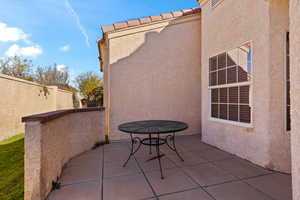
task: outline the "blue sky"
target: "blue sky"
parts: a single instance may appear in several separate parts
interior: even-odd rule
[[[33,60],[35,65],[49,65],[56,63],[61,67],[68,66],[72,78],[85,71],[93,71],[99,73],[99,64],[97,58],[98,54],[97,49],[96,40],[102,36],[100,26],[135,18],[159,14],[198,6],[195,0],[110,0],[12,0],[1,0],[0,9],[0,58],[10,56],[16,54],[27,56]]]

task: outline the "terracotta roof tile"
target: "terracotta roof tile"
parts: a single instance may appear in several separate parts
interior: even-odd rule
[[[185,9],[187,10],[182,10],[184,16],[194,14],[193,10],[191,9]]]
[[[120,29],[146,24],[153,22],[159,21],[167,19],[177,18],[183,16],[191,15],[194,14],[199,13],[201,12],[201,8],[191,8],[193,9],[188,9],[180,11],[170,12],[172,13],[167,13],[155,16],[146,17],[134,20],[131,20],[114,24],[113,25],[103,26],[102,25],[102,29],[103,33],[114,31]]]
[[[140,25],[140,21],[138,20],[130,20],[129,19],[128,24],[129,27],[134,26]]]
[[[175,11],[177,12],[172,12],[172,14],[174,17],[178,17],[183,16],[183,12],[181,11]]]
[[[142,24],[151,23],[151,18],[149,17],[145,17],[147,18],[140,18],[141,25]]]
[[[102,30],[104,33],[107,32],[114,31],[114,26],[113,25],[110,25],[106,26],[102,26]]]
[[[150,17],[152,22],[158,21],[162,20],[162,16],[158,15],[159,16],[152,16]]]
[[[201,8],[192,8],[192,9],[194,13],[194,14],[199,13],[201,12]]]
[[[122,22],[114,24],[115,29],[118,29],[127,28],[128,26],[127,22]]]
[[[160,15],[162,16],[162,19],[168,19],[173,18],[173,15],[171,13],[168,13]]]

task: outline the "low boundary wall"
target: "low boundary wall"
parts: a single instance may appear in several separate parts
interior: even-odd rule
[[[22,118],[22,121],[26,122],[25,141],[25,183],[24,200],[41,200],[45,199],[52,188],[52,181],[56,181],[60,175],[63,167],[70,159],[90,149],[98,142],[104,142],[104,132],[103,128],[104,112],[104,108],[91,108],[87,109],[77,109],[56,111]]]

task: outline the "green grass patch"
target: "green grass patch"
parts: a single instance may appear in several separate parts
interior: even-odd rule
[[[0,200],[20,200],[24,198],[24,134],[16,136],[2,142],[0,142]]]

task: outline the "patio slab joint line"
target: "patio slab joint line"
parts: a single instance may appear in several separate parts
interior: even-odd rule
[[[278,200],[276,199],[275,199],[271,196],[268,194],[267,194],[264,192],[254,187],[248,183],[246,181],[242,180],[243,183],[247,184],[247,185],[255,190],[260,193],[265,195],[271,199],[272,200]]]
[[[134,155],[130,158],[135,161],[140,171],[139,173],[143,175],[154,196],[144,199],[144,200],[153,198],[158,200],[162,197],[169,195],[188,192],[195,190],[200,189],[213,200],[218,200],[210,193],[208,188],[216,186],[221,186],[227,184],[234,183],[238,183],[246,184],[249,188],[251,188],[258,193],[262,195],[271,200],[277,200],[276,198],[265,192],[261,188],[257,188],[248,183],[247,181],[253,179],[272,175],[277,174],[283,174],[278,172],[269,170],[263,173],[257,175],[253,174],[249,176],[241,177],[239,175],[235,175],[235,173],[228,170],[224,167],[218,165],[218,162],[229,160],[234,160],[236,156],[233,155],[217,160],[204,159],[206,162],[193,165],[191,167],[208,163],[227,173],[232,176],[233,180],[230,180],[217,183],[208,185],[202,185],[191,175],[185,170],[184,166],[182,166],[172,159],[169,159],[169,155],[166,153],[166,158],[172,163],[173,163],[175,167],[185,174],[190,180],[196,184],[193,188],[184,189],[184,190],[177,191],[161,194],[157,194],[155,190],[147,176],[145,171],[142,166],[138,158]],[[104,186],[103,182],[104,178],[104,170],[105,172],[104,166],[105,154],[106,154],[104,149],[102,149],[102,174],[101,178],[102,182],[101,183],[101,200],[104,200]],[[225,151],[215,148],[216,150],[224,152]],[[203,152],[209,151],[209,149],[204,149]],[[126,147],[130,149],[129,143]],[[162,153],[165,151],[163,149]],[[128,176],[130,175],[125,175]]]
[[[103,195],[104,191],[103,193],[104,185],[103,187],[104,181],[103,179],[104,175],[104,158],[105,154],[104,153],[104,148],[105,148],[103,145],[102,152],[102,167],[101,172],[102,170],[101,179],[101,197],[100,195],[101,200],[104,200],[103,197],[104,199]]]
[[[198,188],[200,188],[210,197],[214,200],[218,200],[212,196],[207,190],[206,192],[206,189],[199,184],[196,180],[187,173],[186,173],[184,169],[176,164],[176,162],[175,162],[171,159],[170,159],[173,164],[174,164],[188,177],[197,185],[198,185]],[[196,189],[195,187],[194,189]],[[192,188],[191,190],[193,190]]]
[[[245,181],[247,180],[260,177],[267,176],[272,174],[276,174],[278,172],[271,172],[267,174],[264,174],[251,177],[244,178],[240,178],[237,176],[231,173],[227,170],[221,167],[220,168],[222,169],[233,176],[239,180],[228,181],[231,182],[235,182],[239,181],[244,183],[248,185],[249,187],[262,194],[266,196],[272,200],[277,200],[275,199],[271,196],[260,190],[254,187]],[[218,184],[214,185],[214,186],[219,185],[225,184],[226,183],[222,183]],[[211,164],[215,166],[218,167],[217,164],[213,163]],[[212,187],[210,186],[205,186],[208,187]]]
[[[236,178],[236,180],[234,180],[223,182],[221,183],[204,186],[202,186],[195,181],[193,177],[192,177],[187,173],[185,171],[182,167],[178,165],[171,159],[170,160],[178,167],[184,172],[184,174],[191,178],[197,185],[206,192],[209,196],[215,200],[216,200],[206,189],[206,188],[214,186],[222,185],[228,183],[236,182],[240,181],[247,184],[249,186],[258,192],[266,196],[272,200],[277,200],[272,197],[264,192],[256,188],[255,188],[246,182],[246,180],[248,180],[254,178],[265,176],[273,174],[275,174],[278,172],[270,171],[270,173],[260,175],[244,178],[240,178],[221,167],[217,166],[218,165],[214,162],[218,162],[228,160],[232,160],[235,158],[231,157],[226,158],[215,161],[213,161],[205,160],[208,162],[202,163],[200,165],[202,164],[209,163],[217,167],[222,169]],[[215,148],[216,149],[220,151],[222,151],[221,149]],[[196,166],[195,164],[194,166]]]
[[[180,193],[187,192],[199,189],[203,189],[197,185],[196,187],[182,190],[174,192],[165,193],[158,195],[158,197],[162,197],[174,194],[179,194]]]
[[[150,182],[146,176],[144,171],[137,160],[135,156],[133,154],[133,157],[135,161],[140,169],[145,179],[149,185],[153,193],[155,198],[158,200],[159,200],[158,196],[155,191],[153,187]]]
[[[61,186],[61,188],[68,187],[76,185],[84,184],[89,183],[99,183],[99,180],[95,179],[93,180],[79,181],[77,182],[65,184]]]

